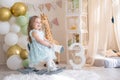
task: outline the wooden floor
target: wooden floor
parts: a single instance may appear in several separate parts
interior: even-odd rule
[[[97,67],[87,67],[83,68],[84,70],[93,71],[100,75],[100,80],[120,80],[120,68],[111,68]],[[20,73],[16,71],[13,71],[9,70],[6,66],[2,65],[0,67],[0,80],[3,80],[4,77],[10,74],[16,73],[14,74]]]

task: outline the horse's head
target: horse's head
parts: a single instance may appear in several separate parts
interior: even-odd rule
[[[49,24],[49,21],[47,16],[43,13],[44,14],[40,14],[41,18],[41,23],[42,21],[43,25],[47,25],[47,26],[44,26],[46,27],[51,27],[49,26],[48,26]]]
[[[41,20],[48,20],[48,18],[44,13],[39,16],[41,16]]]

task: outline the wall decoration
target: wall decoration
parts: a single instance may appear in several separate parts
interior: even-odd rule
[[[16,70],[23,67],[22,63],[23,59],[27,59],[28,55],[27,54],[27,42],[28,44],[27,37],[27,28],[29,17],[29,13],[27,13],[28,9],[27,10],[27,5],[25,3],[21,2],[17,2],[12,4],[14,5],[10,7],[10,11],[9,8],[5,7],[1,7],[0,10],[0,26],[1,24],[0,29],[0,35],[3,35],[3,46],[2,46],[5,53],[6,53],[7,61],[7,67],[12,70]]]
[[[52,21],[52,23],[58,26],[59,25],[57,17],[56,19],[55,17]]]
[[[44,4],[40,4],[38,7],[41,12],[43,12],[44,8]]]
[[[57,2],[56,0],[56,4],[61,8],[62,8],[62,0],[58,0]]]
[[[46,3],[45,6],[46,7],[49,12],[52,6],[51,3]]]
[[[74,43],[68,48],[71,50],[77,50],[75,51],[80,50],[79,52],[76,52],[74,56],[71,56],[76,58],[74,60],[74,58],[69,60],[69,62],[71,65],[73,69],[80,69],[85,65],[86,59],[84,54],[84,50],[83,46],[79,43]],[[73,54],[73,53],[72,52],[72,54]]]

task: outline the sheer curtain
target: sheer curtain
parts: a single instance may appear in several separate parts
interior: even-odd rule
[[[112,12],[111,8],[112,8],[111,4],[111,0],[101,0],[100,5],[100,19],[99,23],[100,21],[99,32],[99,41],[98,45],[99,43],[98,48],[98,52],[96,53],[101,54],[104,56],[105,53],[107,48],[108,41],[108,39],[109,41],[108,36],[111,31],[111,28],[109,27],[113,27],[112,24],[111,20],[112,16]]]
[[[117,43],[117,45],[120,52],[120,0],[112,0],[113,4],[112,5],[113,9],[112,7],[113,11],[114,23],[114,28],[115,36]]]
[[[109,30],[108,41],[107,45],[107,49],[111,49],[118,50],[118,45],[117,47],[118,42],[117,44],[117,39],[116,38],[117,34],[115,30],[117,29],[115,29],[116,27],[115,28],[116,23],[115,25],[116,21],[115,19],[117,19],[115,17],[116,13],[115,15],[117,7],[116,9],[113,1],[112,3],[112,0],[111,0],[110,1],[110,3],[109,2],[110,6],[109,6],[111,11],[110,12],[111,18],[110,16],[111,20],[113,16],[114,18],[114,23],[110,23]],[[114,1],[119,1],[117,0],[113,0]],[[118,28],[118,30],[119,30],[119,29]]]
[[[97,51],[99,36],[98,38],[99,33],[98,29],[99,31],[99,26],[100,22],[99,24],[100,15],[99,17],[100,13],[100,0],[88,0],[88,19],[89,33],[89,40],[88,47],[87,62],[85,63],[89,64],[93,64],[94,60],[94,55],[95,55]]]
[[[103,55],[104,55],[107,48],[108,40],[108,36],[111,30],[110,30],[112,26],[111,17],[112,19],[112,9],[111,0],[88,0],[88,13],[89,19],[88,17],[89,35],[88,51],[87,54],[87,64],[88,64],[92,65],[94,62],[95,55],[99,53]]]

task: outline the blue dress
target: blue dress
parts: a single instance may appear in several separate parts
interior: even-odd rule
[[[32,43],[30,43],[30,50],[28,58],[30,62],[30,64],[34,64],[32,65],[36,64],[40,63],[39,62],[47,60],[48,58],[55,59],[56,59],[55,53],[53,49],[52,48],[48,48],[48,47],[41,44],[37,42],[33,36],[32,37],[32,32],[34,32],[34,31],[38,33],[40,38],[43,40],[45,37],[44,36],[44,32],[42,31],[34,30],[34,29],[29,32],[31,33],[29,33],[32,40]]]

